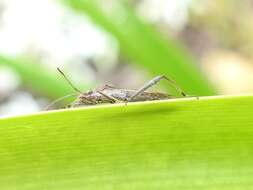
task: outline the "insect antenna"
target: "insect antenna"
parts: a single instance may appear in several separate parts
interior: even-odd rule
[[[75,87],[72,83],[64,73],[65,72],[61,71],[61,69],[57,67],[57,69],[59,72],[64,78],[68,83],[75,91],[79,93],[80,94],[71,94],[58,99],[51,103],[52,105],[49,106],[51,107],[53,105],[58,102],[62,100],[63,99],[67,98],[67,97],[76,95],[83,94],[82,91]],[[85,100],[92,103],[90,100],[85,97],[81,97],[84,99],[87,99]]]
[[[59,69],[61,68],[57,68],[57,69],[64,78],[68,83],[75,91],[80,93],[81,95],[82,92],[72,84],[72,83],[64,73],[64,72]]]
[[[79,95],[75,93],[76,94],[70,94],[57,99],[50,103],[45,109],[46,110],[48,110],[57,103],[65,99],[71,97]]]

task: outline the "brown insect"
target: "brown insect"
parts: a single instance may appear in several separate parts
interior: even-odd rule
[[[146,90],[150,88],[156,84],[163,79],[171,83],[182,96],[185,97],[187,96],[185,92],[181,90],[181,88],[171,79],[165,76],[164,75],[155,77],[143,86],[137,90],[122,89],[114,87],[109,85],[105,85],[103,88],[94,90],[94,91],[90,90],[86,92],[83,92],[76,88],[66,76],[58,67],[57,69],[69,84],[78,94],[71,94],[58,99],[51,103],[48,107],[49,108],[56,103],[66,98],[71,96],[75,96],[79,95],[77,99],[71,104],[67,107],[76,107],[93,105],[109,103],[113,104],[115,103],[126,102],[124,103],[131,102],[147,101],[158,100],[162,100],[176,98],[168,94],[156,92],[146,92]]]

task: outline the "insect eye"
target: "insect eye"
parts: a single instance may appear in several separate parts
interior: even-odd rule
[[[92,90],[88,90],[87,93],[89,95],[90,95],[94,92]]]

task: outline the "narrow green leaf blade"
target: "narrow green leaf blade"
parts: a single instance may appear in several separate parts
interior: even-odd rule
[[[41,95],[43,95],[53,99],[57,98],[73,93],[73,90],[68,84],[60,75],[55,68],[55,72],[51,72],[47,70],[38,64],[31,63],[31,61],[23,59],[11,58],[3,56],[0,56],[0,67],[1,65],[9,67],[15,71],[19,76],[22,81],[23,85],[31,89],[35,92]],[[87,86],[86,84],[86,88],[87,90]]]
[[[195,99],[183,99],[164,101],[156,101],[152,102],[102,106],[42,113],[37,115],[25,116],[0,120],[0,187],[5,190],[12,189],[52,189],[56,190],[73,189],[191,189],[223,189],[227,190],[236,189],[252,189],[253,166],[252,162],[253,156],[253,121],[252,114],[253,96],[240,96],[236,97],[215,97]]]

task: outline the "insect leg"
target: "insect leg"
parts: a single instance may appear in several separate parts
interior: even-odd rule
[[[102,88],[98,88],[97,90],[102,91],[106,89],[118,89],[116,87],[109,85],[105,84]]]
[[[57,103],[65,99],[71,97],[79,95],[75,93],[76,94],[70,94],[63,97],[57,99],[52,102],[47,106],[45,110],[48,110]]]
[[[97,91],[97,92],[106,98],[112,103],[114,103],[118,100],[116,99],[115,98],[104,93],[100,91]]]
[[[160,76],[158,76],[154,78],[139,89],[134,94],[134,95],[130,97],[127,101],[131,101],[137,96],[144,92],[148,89],[150,88],[159,82],[160,82],[160,80],[164,79],[171,83],[180,94],[185,97],[186,96],[187,96],[185,92],[177,85],[175,81],[169,78],[164,75]]]

